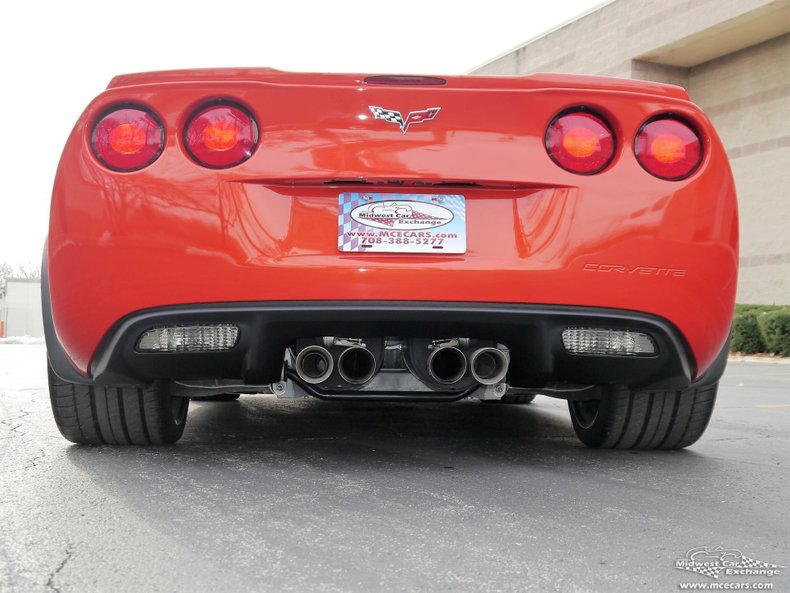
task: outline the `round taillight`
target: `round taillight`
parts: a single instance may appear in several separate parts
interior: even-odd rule
[[[668,180],[681,180],[692,174],[698,167],[702,159],[702,144],[698,135],[688,124],[673,118],[665,117],[649,121],[642,126],[637,134],[635,142],[635,153],[638,161],[643,168],[654,176]]]
[[[546,135],[546,148],[551,158],[561,167],[571,172],[579,174],[592,174],[602,171],[614,158],[615,140],[612,130],[600,117],[585,111],[574,111],[556,117],[548,127]]]
[[[124,106],[113,110],[102,116],[95,124],[92,132],[91,141],[92,150],[99,161],[112,170],[125,172],[139,170],[153,163],[160,155],[164,146],[164,128],[154,114],[143,108],[135,106]]]
[[[258,126],[252,116],[242,107],[223,103],[202,108],[191,117],[185,128],[184,139],[188,153],[200,165],[211,168],[228,168],[242,163],[252,155],[258,143]]]

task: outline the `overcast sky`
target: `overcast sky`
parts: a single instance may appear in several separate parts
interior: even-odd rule
[[[86,104],[104,88],[113,75],[129,72],[192,67],[267,66],[285,70],[381,73],[461,74],[598,5],[601,0],[556,0],[552,2],[492,0],[469,2],[429,0],[367,1],[284,1],[276,2],[231,0],[223,2],[148,0],[90,2],[86,0],[39,2],[6,2],[0,10],[2,71],[0,164],[3,184],[0,206],[0,262],[27,263],[40,261],[45,236],[52,183],[60,152],[73,124]]]

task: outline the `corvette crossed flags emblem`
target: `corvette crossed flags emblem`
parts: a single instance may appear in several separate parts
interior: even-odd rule
[[[409,112],[405,119],[400,112],[376,106],[368,106],[375,119],[380,119],[390,123],[397,124],[405,135],[410,126],[414,124],[424,123],[434,119],[440,111],[440,107],[434,107],[422,110]]]

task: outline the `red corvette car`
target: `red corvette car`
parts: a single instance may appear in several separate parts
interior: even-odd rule
[[[567,399],[575,432],[589,447],[679,449],[696,441],[706,428],[726,361],[736,285],[738,232],[736,198],[726,154],[708,119],[680,87],[641,81],[549,74],[502,78],[296,74],[267,69],[216,69],[120,75],[87,107],[67,141],[54,184],[43,288],[52,408],[60,431],[72,442],[94,444],[166,444],[182,436],[190,398],[233,400],[240,393],[272,393],[282,398],[316,397],[324,400],[447,401],[475,398],[487,403],[529,403],[536,393]]]

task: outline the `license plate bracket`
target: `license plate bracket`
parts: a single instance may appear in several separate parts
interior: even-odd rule
[[[338,250],[344,252],[462,254],[466,252],[466,205],[464,196],[455,194],[419,194],[356,192],[341,192],[338,201]]]

